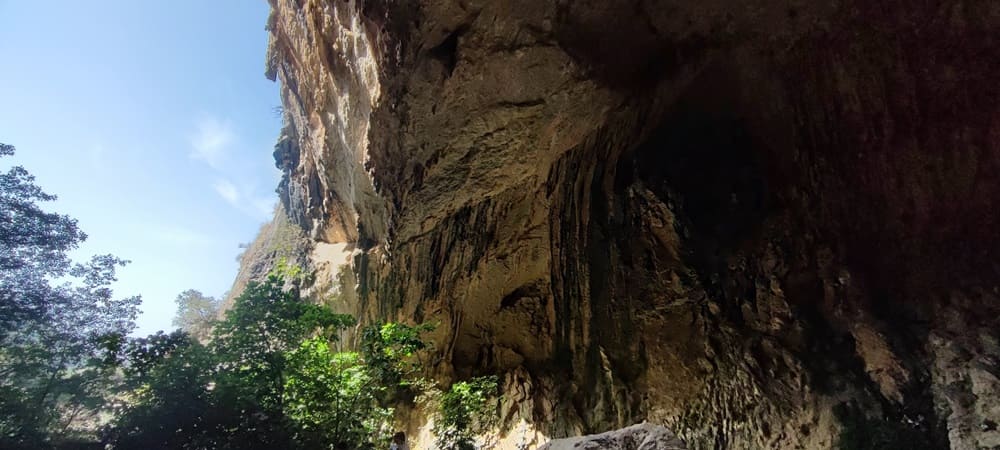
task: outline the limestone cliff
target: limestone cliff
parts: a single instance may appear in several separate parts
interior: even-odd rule
[[[242,293],[248,282],[253,281],[260,281],[283,260],[288,264],[303,266],[309,264],[309,249],[313,247],[301,228],[297,224],[290,221],[288,214],[280,203],[276,208],[272,219],[261,226],[253,242],[241,245],[242,251],[238,257],[239,269],[231,289],[223,298],[220,313],[221,315],[230,308],[238,295]]]
[[[279,194],[290,216],[322,248],[336,247],[350,270],[323,278],[347,280],[345,306],[364,320],[439,321],[434,375],[444,380],[496,372],[504,379],[506,446],[525,447],[549,438],[598,432],[643,421],[666,425],[693,448],[988,448],[1000,445],[1000,313],[998,264],[1000,213],[1000,4],[986,0],[899,1],[537,0],[272,0],[267,76],[280,80],[286,123],[274,154],[284,175]]]

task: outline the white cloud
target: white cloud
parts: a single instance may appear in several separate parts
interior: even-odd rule
[[[225,200],[233,206],[237,207],[241,206],[240,202],[241,196],[238,188],[234,184],[227,180],[217,180],[212,186],[217,193]]]
[[[190,139],[193,150],[190,156],[195,159],[203,161],[213,168],[219,169],[222,165],[226,158],[228,148],[236,138],[229,120],[222,121],[212,116],[208,116],[201,119],[196,125],[197,130]]]
[[[232,206],[244,213],[257,219],[264,220],[269,219],[273,213],[275,200],[268,197],[260,197],[248,192],[248,189],[241,189],[227,179],[218,179],[212,186],[216,193]]]

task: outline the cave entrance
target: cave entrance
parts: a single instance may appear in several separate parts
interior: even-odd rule
[[[766,154],[760,142],[754,138],[735,104],[726,100],[725,84],[718,86],[710,79],[703,83],[696,83],[675,105],[648,139],[635,149],[629,161],[632,165],[631,175],[671,207],[685,235],[686,250],[693,263],[707,270],[715,270],[731,254],[756,233],[767,214],[769,204],[768,191],[762,158]]]

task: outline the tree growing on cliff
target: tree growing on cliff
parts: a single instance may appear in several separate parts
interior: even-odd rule
[[[399,323],[390,322],[380,325],[367,326],[362,332],[361,349],[364,358],[372,373],[381,384],[388,386],[406,386],[414,375],[420,370],[419,352],[427,348],[428,344],[423,340],[422,335],[434,329],[433,324],[423,324],[412,326]]]

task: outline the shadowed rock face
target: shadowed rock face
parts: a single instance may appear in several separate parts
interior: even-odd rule
[[[686,446],[669,431],[662,427],[649,424],[639,424],[621,429],[599,434],[575,438],[559,439],[551,441],[540,448],[542,450],[584,450],[588,449],[595,450],[599,449],[618,450],[686,450]]]
[[[889,448],[973,448],[1000,445],[1000,333],[998,293],[1000,204],[1000,56],[1000,5],[986,0],[797,2],[753,1],[412,1],[273,0],[267,74],[280,80],[287,124],[274,154],[285,175],[279,192],[290,217],[316,241],[351,244],[357,289],[356,313],[365,320],[439,321],[434,372],[442,381],[495,372],[505,380],[505,423],[527,421],[543,436],[558,437],[607,430],[644,420],[668,426],[693,448],[826,448],[840,443]]]

